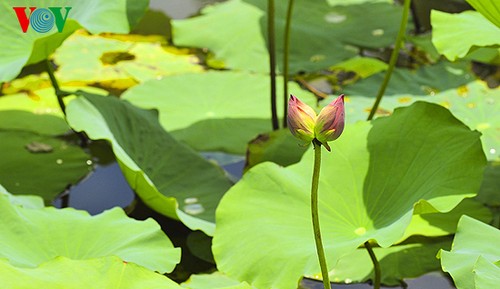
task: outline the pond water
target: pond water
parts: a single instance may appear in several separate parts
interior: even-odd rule
[[[118,206],[124,208],[128,206],[133,202],[135,195],[123,176],[117,163],[112,161],[111,163],[96,165],[94,172],[69,190],[69,206],[79,209],[85,210],[92,214],[98,214],[105,210]],[[208,3],[217,2],[221,1],[181,0],[150,0],[150,7],[155,10],[163,12],[171,18],[175,19],[184,18],[197,13],[199,9]],[[408,286],[407,289],[455,289],[450,280],[440,272],[434,272],[415,279],[405,280]],[[226,157],[222,154],[203,154],[208,159],[214,159],[218,161],[222,159],[223,167],[233,179],[241,178],[244,162],[241,157],[228,156]],[[365,284],[334,284],[333,289],[371,289],[373,285]],[[322,283],[314,280],[304,279],[301,283],[301,289],[323,289]],[[60,207],[62,202],[60,198],[54,202],[55,207]],[[404,288],[402,287],[389,287],[392,288]]]

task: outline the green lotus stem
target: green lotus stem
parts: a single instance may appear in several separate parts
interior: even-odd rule
[[[289,53],[290,35],[290,31],[292,16],[294,0],[289,0],[288,5],[286,19],[284,37],[284,44],[283,69],[284,85],[283,89],[284,93],[284,112],[283,127],[286,128],[287,126],[287,121],[286,117],[288,113],[288,97],[289,99],[288,91],[289,69]]]
[[[66,107],[64,103],[63,98],[71,94],[71,93],[61,90],[58,82],[54,74],[54,71],[51,63],[47,58],[46,63],[46,69],[53,87],[60,107],[64,115],[66,116]],[[80,147],[87,147],[89,139],[87,137],[84,132],[77,132],[73,130],[80,140]],[[63,207],[65,207],[65,201],[66,203],[66,207],[69,200],[69,194],[65,200],[64,194],[62,198]]]
[[[326,289],[331,289],[325,255],[321,237],[319,218],[318,201],[318,190],[319,178],[321,162],[321,143],[315,139],[312,141],[313,145],[315,154],[314,161],[314,167],[312,180],[311,195],[311,205],[312,219],[316,248],[323,281],[324,287]]]
[[[272,126],[273,130],[279,130],[279,123],[277,114],[276,95],[276,64],[275,41],[275,27],[274,23],[275,15],[274,0],[268,0],[268,26],[268,41],[270,73],[270,88],[271,106]]]
[[[380,289],[381,285],[381,270],[380,265],[378,261],[371,245],[369,242],[370,241],[368,241],[364,243],[365,247],[367,250],[372,261],[374,268],[374,275],[375,273],[374,282],[374,289]]]
[[[389,63],[389,66],[379,90],[374,103],[367,120],[371,120],[374,116],[377,110],[388,84],[396,64],[398,57],[399,52],[401,48],[405,34],[408,18],[410,7],[411,0],[404,0],[403,14],[401,20],[400,27],[395,44],[394,50],[392,52]]]
[[[54,71],[51,63],[47,58],[46,63],[46,69],[53,87],[55,91],[59,105],[63,113],[66,115],[66,108],[63,99],[66,95],[67,96],[71,94],[60,89],[60,87],[54,74]]]

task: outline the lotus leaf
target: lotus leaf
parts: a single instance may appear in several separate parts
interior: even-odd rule
[[[128,218],[121,209],[115,208],[94,217],[85,212],[69,208],[65,209],[56,209],[51,207],[34,209],[12,205],[6,195],[0,195],[0,241],[2,245],[0,252],[0,258],[6,258],[13,266],[33,268],[56,257],[61,256],[80,260],[115,255],[128,262],[132,262],[162,273],[172,271],[180,258],[180,251],[172,246],[171,242],[156,222],[151,219],[144,221],[138,221]]]
[[[63,257],[58,257],[41,264],[36,268],[21,268],[15,267],[4,260],[0,260],[0,275],[3,276],[0,282],[1,288],[18,289],[37,289],[41,288],[60,289],[116,288],[125,289],[153,288],[172,289],[182,289],[179,285],[164,276],[149,270],[133,263],[126,262],[115,256],[110,256],[95,259],[81,260],[73,260]]]
[[[479,12],[473,11],[467,11],[457,14],[451,14],[434,10],[431,12],[431,20],[433,28],[433,36],[432,41],[437,50],[447,58],[452,61],[466,56],[473,49],[477,47],[483,47],[487,46],[499,48],[500,28],[496,26],[485,18]],[[496,54],[500,53],[499,49]]]
[[[494,240],[500,240],[500,230],[467,216],[463,216],[459,221],[457,230],[451,251],[440,250],[441,263],[443,271],[450,273],[458,289],[488,289],[494,287],[484,286],[487,284],[492,284],[490,277],[499,281],[498,277],[499,267],[494,263],[500,261],[500,249]]]
[[[112,97],[105,97],[81,92],[82,97],[73,100],[67,108],[67,119],[72,128],[77,131],[84,131],[92,139],[107,139],[111,144],[115,155],[125,177],[131,186],[146,204],[158,212],[172,218],[181,220],[185,225],[194,230],[199,229],[212,236],[215,225],[214,220],[214,213],[219,200],[231,185],[223,170],[207,160],[185,145],[176,141],[161,126],[158,121],[158,116],[156,112],[138,108],[125,101]]]

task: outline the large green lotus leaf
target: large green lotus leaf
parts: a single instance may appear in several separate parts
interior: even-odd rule
[[[290,43],[290,69],[292,73],[305,70],[312,71],[323,69],[357,54],[356,46],[374,48],[384,47],[392,44],[395,38],[401,15],[401,8],[387,3],[368,3],[353,5],[331,7],[324,1],[297,0],[295,4]],[[180,46],[191,46],[210,49],[226,68],[264,72],[269,71],[266,37],[266,21],[267,0],[232,0],[224,3],[206,7],[201,12],[201,16],[183,20],[176,20],[172,22],[174,43]],[[278,59],[277,64],[282,65],[283,33],[285,23],[286,5],[276,5],[276,48]]]
[[[232,0],[222,4],[207,6],[201,10],[201,16],[183,20],[171,20],[173,38],[174,44],[178,46],[190,46],[203,48],[207,48],[213,51],[218,60],[223,61],[224,67],[229,68],[240,69],[263,72],[269,70],[267,62],[268,60],[265,38],[261,35],[260,20],[264,14],[261,10],[254,6],[246,3],[241,0]]]
[[[106,52],[127,52],[130,48],[134,46],[134,43],[96,36],[87,36],[75,34],[68,38],[63,45],[60,46],[54,54],[54,62],[58,65],[57,78],[63,81],[72,81],[76,80],[85,81],[96,81],[117,80],[131,78],[125,71],[116,69],[116,65],[104,64],[101,59]]]
[[[271,115],[269,91],[269,76],[241,72],[228,72],[213,71],[204,73],[176,75],[157,80],[151,80],[131,88],[121,96],[139,107],[148,108],[157,108],[160,112],[160,122],[167,131],[172,132],[176,138],[201,151],[223,151],[231,153],[244,154],[246,149],[247,143],[258,135],[272,129],[270,119]],[[289,92],[300,98],[304,102],[315,107],[316,101],[314,95],[301,89],[296,83],[289,82]],[[278,113],[281,118],[283,113],[282,102],[282,92],[283,80],[280,76],[277,80],[278,92]]]
[[[58,257],[41,264],[36,268],[20,268],[13,266],[4,260],[0,260],[0,275],[3,276],[0,282],[1,288],[18,289],[37,289],[41,288],[60,289],[116,288],[125,289],[153,288],[172,289],[182,289],[179,285],[166,277],[133,263],[126,262],[115,256],[108,256],[100,258],[84,260],[73,260],[63,257]]]
[[[87,259],[115,255],[126,261],[135,263],[162,273],[171,272],[180,259],[180,250],[173,247],[171,242],[154,220],[138,221],[127,217],[121,208],[115,208],[95,216],[90,216],[86,211],[79,211],[71,208],[57,209],[52,207],[32,209],[12,205],[6,196],[0,196],[0,221],[0,238],[2,245],[0,252],[0,258],[6,258],[13,265],[17,267],[35,267],[58,256],[62,256],[74,259]]]
[[[493,23],[499,28],[500,28],[500,2],[499,2],[495,0],[466,0],[472,7]]]
[[[464,198],[474,196],[479,188],[485,161],[479,138],[479,133],[471,131],[440,105],[418,102],[407,108],[397,109],[392,116],[347,126],[342,136],[331,144],[332,152],[323,156],[319,188],[319,206],[322,231],[328,263],[333,267],[339,259],[351,253],[361,244],[368,240],[375,240],[381,247],[388,247],[402,238],[413,214],[450,211]],[[223,198],[217,210],[217,227],[213,242],[213,251],[219,270],[240,280],[244,280],[259,288],[295,288],[300,277],[305,274],[313,275],[319,272],[311,223],[309,194],[314,154],[310,149],[299,163],[285,168],[272,163],[262,163],[252,168],[244,175],[242,180],[230,189]]]
[[[13,194],[35,194],[44,198],[47,203],[51,202],[55,197],[66,189],[68,185],[76,183],[90,172],[91,168],[89,160],[90,156],[83,151],[80,147],[70,143],[61,138],[57,137],[67,132],[69,128],[63,119],[52,115],[39,115],[24,111],[0,110],[0,167],[0,182]]]
[[[440,262],[435,256],[440,249],[451,247],[451,238],[421,238],[414,242],[396,245],[388,248],[383,248],[377,247],[373,248],[375,254],[380,263],[381,269],[381,280],[384,285],[391,286],[399,286],[404,278],[414,278],[429,272],[440,270]],[[359,248],[352,253],[340,259],[337,265],[331,271],[332,277],[331,281],[340,283],[363,282],[374,279],[373,264],[369,256],[368,251],[364,248]]]
[[[97,36],[89,36],[74,34],[54,53],[54,60],[59,66],[57,73],[58,79],[65,81],[75,80],[101,82],[99,81],[126,79],[132,78],[138,81],[143,81],[168,75],[190,72],[199,72],[204,69],[198,64],[198,58],[193,55],[183,54],[167,51],[158,43],[131,42]]]
[[[219,272],[215,272],[211,274],[201,274],[197,275],[195,274],[191,275],[189,279],[185,282],[180,285],[184,288],[193,289],[254,289],[256,288],[245,282],[239,282],[235,280],[230,278],[223,274]]]
[[[10,194],[0,183],[0,195],[5,195],[11,204],[33,209],[40,209],[44,207],[44,204],[43,199],[37,196],[27,195],[21,195],[17,196]]]
[[[500,44],[500,27],[496,26],[485,18],[479,12],[473,11],[467,11],[457,14],[451,14],[434,10],[431,13],[431,19],[433,30],[432,42],[438,51],[452,61],[464,57],[474,48],[488,46],[498,48]]]
[[[149,1],[145,0],[136,1],[133,5],[126,0],[112,1],[94,0],[84,1],[68,0],[70,1],[54,0],[36,1],[8,0],[0,3],[0,13],[5,16],[0,24],[0,33],[2,37],[0,44],[0,49],[3,53],[0,57],[0,81],[8,81],[16,77],[24,65],[36,63],[45,59],[74,31],[82,26],[93,33],[109,32],[120,33],[127,33],[129,29],[129,20],[134,25],[145,11],[144,6]],[[27,33],[23,33],[13,7],[15,6],[44,8],[51,7],[72,7],[68,14],[66,23],[62,32],[58,33],[55,23],[53,29],[46,33],[39,33],[29,26]],[[60,12],[65,13],[64,8]]]
[[[440,250],[441,263],[443,271],[450,273],[458,289],[481,289],[474,286],[474,267],[480,257],[484,258],[487,263],[493,263],[500,260],[500,248],[495,241],[500,239],[500,230],[497,229],[467,216],[463,216],[460,220],[458,224],[457,232],[454,239],[451,251]],[[492,287],[480,287],[486,289]]]
[[[490,262],[484,257],[480,256],[474,266],[474,273],[475,289],[486,289],[495,288],[500,282],[500,262],[497,261],[496,263]]]
[[[163,130],[159,122],[157,113],[138,108],[125,101],[112,97],[105,97],[81,92],[81,98],[73,100],[67,108],[67,119],[72,128],[78,131],[84,131],[92,139],[105,139],[110,142],[119,164],[128,182],[145,203],[156,211],[172,218],[178,219],[193,230],[200,229],[209,235],[213,235],[215,214],[215,209],[221,197],[231,185],[223,170],[205,159],[188,147],[178,142]]]

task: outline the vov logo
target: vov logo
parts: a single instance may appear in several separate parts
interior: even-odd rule
[[[23,33],[27,32],[29,26],[31,26],[33,30],[39,33],[46,33],[53,29],[54,24],[56,25],[58,32],[62,32],[69,13],[72,7],[65,7],[65,12],[63,17],[62,7],[51,7],[45,8],[29,7],[29,15],[28,17],[27,10],[28,7],[13,7],[20,25]]]

